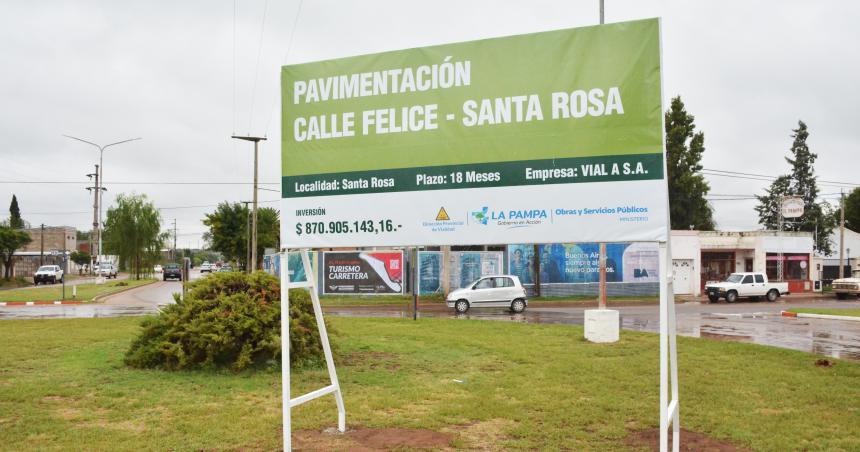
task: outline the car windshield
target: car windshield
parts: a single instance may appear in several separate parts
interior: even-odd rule
[[[733,283],[740,283],[743,279],[744,276],[740,274],[731,274],[726,280],[726,282]]]
[[[54,267],[52,266],[43,266],[38,269],[39,272],[44,271],[53,271],[54,269]]]
[[[166,267],[166,268],[171,269],[178,269],[179,267],[179,265],[177,264],[168,264]]]

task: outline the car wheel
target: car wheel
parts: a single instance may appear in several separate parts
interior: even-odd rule
[[[766,298],[768,302],[775,302],[779,295],[777,291],[778,290],[772,289],[767,293]]]
[[[456,312],[461,314],[466,313],[469,309],[470,307],[468,301],[462,299],[457,301],[456,300],[455,307]]]
[[[726,301],[729,303],[733,303],[738,300],[738,295],[736,291],[729,291],[726,295]]]
[[[525,309],[526,305],[524,300],[520,299],[514,299],[511,305],[511,311],[518,314],[518,313],[522,313]]]
[[[720,297],[717,295],[713,295],[709,294],[708,297],[709,301],[712,303],[716,303],[718,302]]]

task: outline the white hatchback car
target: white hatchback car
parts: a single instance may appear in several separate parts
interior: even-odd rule
[[[524,311],[528,304],[526,292],[517,276],[509,275],[494,275],[483,277],[464,288],[452,291],[446,299],[446,303],[449,308],[453,308],[459,313],[465,313],[471,308],[508,308],[515,313],[520,313]]]

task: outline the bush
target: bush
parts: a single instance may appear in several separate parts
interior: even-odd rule
[[[280,365],[280,284],[276,277],[260,272],[250,275],[238,272],[216,273],[191,283],[185,301],[167,307],[157,316],[144,320],[141,335],[134,340],[125,356],[125,363],[132,367],[174,370],[228,368],[236,371],[267,364]],[[309,294],[305,289],[292,289],[290,293],[290,338],[291,366],[296,367],[322,363],[323,358],[321,343]]]

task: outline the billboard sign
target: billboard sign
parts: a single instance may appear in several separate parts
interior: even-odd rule
[[[659,20],[645,20],[433,46],[282,67],[282,245],[287,248],[561,242],[575,238],[586,241],[666,241],[667,235],[662,122]]]
[[[533,245],[508,245],[509,273],[518,276],[523,284],[534,284],[536,279],[535,274],[535,260],[540,258],[540,284],[564,284],[595,283],[599,282],[599,243],[562,243],[539,245],[536,257]],[[658,272],[659,265],[657,244],[651,243],[608,243],[606,247],[607,260],[606,264],[607,282],[632,283],[659,283]]]
[[[404,257],[402,251],[350,251],[346,252],[323,252],[323,294],[404,294],[404,274],[403,269]]]
[[[483,276],[503,274],[503,253],[491,251],[454,251],[449,253],[449,270],[448,281],[450,290],[464,287]],[[418,285],[420,294],[440,293],[443,289],[442,276],[443,253],[439,251],[418,251],[419,270]]]

